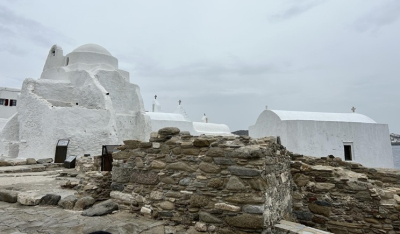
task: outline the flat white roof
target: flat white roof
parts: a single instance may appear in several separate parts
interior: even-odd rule
[[[177,121],[186,121],[182,115],[180,114],[172,113],[154,112],[146,112],[146,116],[147,115],[153,120],[160,120]]]
[[[323,121],[347,122],[372,123],[376,123],[375,121],[368,117],[364,115],[356,113],[335,113],[313,112],[303,112],[293,111],[273,110],[268,110],[276,114],[282,121],[289,120],[300,120]]]

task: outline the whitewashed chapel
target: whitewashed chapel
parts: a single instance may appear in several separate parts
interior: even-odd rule
[[[145,112],[139,86],[130,82],[129,73],[118,68],[118,60],[111,53],[101,46],[93,44],[87,44],[77,48],[65,56],[61,47],[56,45],[51,47],[40,78],[36,80],[29,78],[24,80],[18,101],[17,112],[6,120],[0,130],[0,156],[7,157],[34,158],[53,158],[57,141],[61,139],[69,139],[68,155],[81,155],[86,154],[97,155],[101,154],[101,146],[121,144],[123,140],[132,139],[148,141],[151,132],[167,126],[179,127],[183,131],[189,131],[192,135],[207,134],[215,134],[219,135],[230,134],[229,128],[225,125],[190,121],[186,116],[182,114],[183,108],[180,104],[176,113],[162,113],[156,102],[152,112]]]
[[[389,135],[388,125],[377,123],[370,118],[364,115],[356,113],[332,113],[310,112],[287,111],[277,110],[264,110],[259,116],[255,124],[249,127],[249,135],[256,138],[268,136],[280,136],[282,144],[289,150],[293,152],[309,156],[319,157],[333,155],[336,157],[340,157],[344,160],[352,161],[360,163],[365,166],[371,167],[394,168],[392,150]]]

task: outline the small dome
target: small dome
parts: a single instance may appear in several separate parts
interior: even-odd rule
[[[103,47],[99,45],[95,44],[86,44],[79,47],[72,51],[73,52],[87,52],[103,54],[110,56],[112,56],[110,52]]]

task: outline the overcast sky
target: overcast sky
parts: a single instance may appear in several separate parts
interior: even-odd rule
[[[0,4],[0,86],[20,88],[25,78],[39,78],[50,47],[54,44],[60,45],[66,54],[82,44],[95,43],[104,47],[119,60],[119,67],[130,72],[131,82],[140,85],[146,109],[150,110],[153,96],[157,94],[164,112],[174,112],[180,98],[190,118],[199,122],[204,112],[212,122],[227,124],[231,130],[248,129],[268,104],[268,109],[325,112],[351,112],[351,107],[355,106],[357,112],[368,116],[380,123],[387,123],[391,132],[400,133],[400,0],[329,0],[235,1],[231,0],[195,1],[132,1],[70,0],[66,1],[36,0],[2,0]]]

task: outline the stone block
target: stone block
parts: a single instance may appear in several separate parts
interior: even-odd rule
[[[159,182],[158,178],[158,174],[155,172],[149,171],[133,170],[130,181],[134,183],[144,184],[151,185],[157,184]]]
[[[163,198],[163,193],[159,191],[152,191],[150,194],[150,199],[155,200],[162,200]]]
[[[175,127],[167,127],[160,129],[158,132],[159,135],[178,135],[180,133],[180,129]]]
[[[163,209],[164,210],[173,210],[175,207],[174,203],[173,203],[169,201],[166,201],[159,203],[159,207]]]
[[[195,207],[200,208],[208,205],[208,204],[210,200],[207,196],[196,195],[192,195],[190,198],[190,207]]]
[[[315,188],[316,190],[320,190],[325,191],[330,190],[334,188],[335,188],[335,184],[329,183],[315,183]]]
[[[213,157],[224,157],[225,155],[225,154],[224,150],[218,147],[213,147],[211,148],[207,151],[206,156]]]
[[[34,193],[24,192],[20,192],[19,194],[18,192],[17,199],[18,203],[22,204],[20,205],[33,206],[38,205],[40,202],[41,197]]]
[[[233,165],[237,163],[233,160],[233,159],[221,157],[216,157],[214,158],[213,159],[215,164],[218,165]]]
[[[51,158],[46,158],[42,159],[38,159],[37,162],[38,164],[51,163],[53,162],[53,159]]]
[[[93,197],[89,196],[84,196],[86,197],[79,198],[76,202],[74,206],[74,210],[84,210],[90,207],[94,204],[96,200]]]
[[[113,167],[112,172],[112,181],[116,183],[125,183],[129,182],[132,175],[134,169],[133,168],[117,167]]]
[[[242,210],[244,210],[242,211],[246,213],[257,214],[263,214],[264,210],[264,205],[244,205]]]
[[[111,186],[111,190],[118,191],[122,191],[124,190],[124,186],[123,184],[112,182],[110,188]]]
[[[64,209],[73,209],[78,199],[78,197],[74,195],[70,195],[66,197],[61,199],[58,203],[58,205]]]
[[[209,163],[201,162],[199,166],[199,169],[207,173],[213,173],[215,174],[220,172],[221,170],[219,166]]]
[[[111,191],[110,193],[110,197],[121,202],[125,204],[129,204],[130,205],[135,200],[133,196],[133,195],[130,194],[117,191]]]
[[[258,176],[260,175],[261,171],[259,170],[243,167],[233,166],[229,166],[227,170],[231,172],[231,174],[239,176],[253,177]]]
[[[192,155],[196,156],[199,155],[200,151],[200,149],[196,148],[182,148],[181,151],[182,154],[187,155]]]
[[[249,194],[247,193],[237,193],[233,195],[226,197],[225,200],[226,201],[233,203],[244,204],[263,204],[265,201],[265,197],[263,197],[260,193],[259,195],[254,193]]]
[[[309,210],[315,214],[318,214],[323,215],[327,217],[329,217],[331,209],[331,207],[322,205],[320,204],[321,203],[317,204],[314,202],[312,203],[310,203],[308,207],[309,207]]]
[[[57,205],[61,198],[61,196],[60,195],[52,194],[47,194],[40,199],[40,203],[38,204],[43,205],[55,205],[53,206]]]
[[[235,176],[231,176],[228,181],[226,185],[226,189],[235,191],[244,190],[246,189],[246,187],[242,181],[237,177]]]
[[[195,227],[196,231],[201,232],[205,232],[207,231],[207,227],[206,223],[200,222],[196,222]]]
[[[165,169],[170,170],[178,170],[183,171],[192,172],[196,171],[196,169],[186,163],[182,162],[175,162],[177,163],[172,163],[168,165],[167,165]]]
[[[242,209],[238,206],[236,206],[225,203],[216,203],[215,205],[214,203],[214,208],[216,209],[228,211],[234,212],[238,212]]]
[[[29,165],[37,164],[37,163],[36,159],[32,158],[27,158],[26,160],[26,164]]]
[[[6,190],[2,189],[1,191],[0,189],[0,201],[2,201],[10,203],[16,203],[18,199],[17,200],[18,196],[18,192],[10,190]]]
[[[208,147],[210,144],[209,140],[207,138],[197,137],[199,138],[195,138],[193,142],[193,145],[197,147]]]
[[[224,222],[220,219],[209,213],[205,212],[199,212],[199,219],[201,222],[210,223],[221,223]]]
[[[207,185],[208,187],[215,188],[219,188],[223,186],[224,184],[224,179],[220,178],[214,178],[210,179]]]
[[[114,211],[119,209],[118,205],[110,199],[99,203],[88,209],[84,211],[83,211],[81,215],[86,216],[100,216],[112,213]]]
[[[265,190],[269,187],[266,181],[262,178],[257,178],[259,179],[249,179],[248,182],[252,189],[260,191],[264,191]]]
[[[241,214],[243,215],[232,216],[234,217],[229,217],[229,216],[225,218],[225,221],[231,226],[242,228],[251,229],[261,229],[263,228],[264,220],[262,215],[257,215],[245,214]]]
[[[124,148],[127,149],[135,149],[139,148],[141,142],[137,140],[126,140],[122,141],[124,142]]]
[[[150,168],[155,169],[164,169],[166,167],[166,163],[161,161],[155,160],[153,160],[150,164]]]

